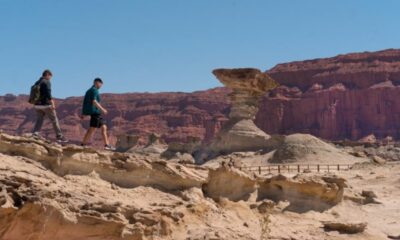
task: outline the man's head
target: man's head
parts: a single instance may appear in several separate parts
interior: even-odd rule
[[[102,79],[98,78],[97,77],[94,81],[94,86],[98,89],[100,89],[102,87],[103,83]]]
[[[51,80],[52,76],[53,76],[51,71],[47,69],[43,71],[42,76],[43,78],[47,80]]]

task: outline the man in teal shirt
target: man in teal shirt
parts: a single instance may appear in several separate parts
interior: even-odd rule
[[[102,135],[104,143],[104,150],[116,150],[112,145],[110,145],[107,133],[107,127],[101,115],[102,114],[108,114],[107,110],[100,104],[101,98],[100,99],[99,89],[103,86],[103,82],[100,78],[96,78],[92,87],[86,92],[83,103],[82,113],[82,117],[86,116],[90,116],[90,126],[86,133],[82,142],[82,146],[86,146],[91,138],[96,129],[100,128],[102,131]]]

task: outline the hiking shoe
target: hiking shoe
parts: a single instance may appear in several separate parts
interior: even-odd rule
[[[64,137],[58,137],[57,139],[57,143],[64,144],[62,143],[67,143],[70,141],[68,140]]]
[[[38,138],[38,139],[42,138],[39,132],[36,132],[32,133],[32,135],[33,138]]]
[[[116,149],[116,148],[109,144],[110,145],[105,145],[104,148],[104,150],[113,151],[117,150]]]

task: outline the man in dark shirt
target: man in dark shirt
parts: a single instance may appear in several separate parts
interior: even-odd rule
[[[45,115],[49,118],[52,124],[56,134],[57,142],[64,143],[68,142],[63,135],[60,128],[59,121],[55,109],[56,109],[54,100],[53,99],[51,91],[51,82],[52,74],[50,70],[45,70],[42,75],[42,76],[35,84],[39,84],[40,88],[40,96],[39,101],[36,102],[34,106],[37,114],[37,119],[33,131],[33,136],[40,136],[40,131],[42,127]]]
[[[107,127],[100,113],[106,114],[108,113],[106,109],[100,104],[101,99],[100,98],[99,89],[103,86],[103,81],[99,78],[95,78],[93,85],[86,93],[84,99],[82,111],[82,118],[85,116],[90,116],[90,126],[86,133],[82,142],[82,146],[87,145],[93,134],[99,127],[102,131],[102,134],[104,145],[105,150],[116,150],[112,145],[110,145],[107,133]]]

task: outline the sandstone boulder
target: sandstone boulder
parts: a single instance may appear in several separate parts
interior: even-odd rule
[[[222,166],[219,168],[214,170],[212,169],[210,170],[208,179],[207,184],[203,187],[206,195],[207,196],[217,200],[221,198],[226,198],[232,201],[249,200],[256,192],[257,187],[257,183],[254,178],[234,168],[227,166]]]
[[[374,163],[379,164],[385,164],[386,162],[387,161],[379,156],[375,155],[371,157],[373,158],[372,159]]]
[[[322,211],[326,210],[340,202],[343,198],[345,183],[344,185],[345,180],[340,178],[334,177],[330,178],[312,177],[304,175],[298,175],[292,178],[289,178],[282,175],[278,175],[273,177],[259,180],[258,200],[268,199],[273,200],[276,202],[283,201],[287,201],[291,204],[286,208],[289,210],[299,212],[303,212],[311,210],[318,211]]]
[[[369,134],[371,135],[368,135],[358,140],[358,142],[366,144],[366,143],[369,144],[373,144],[377,142],[377,140],[374,134]]]
[[[142,146],[135,146],[127,150],[126,152],[131,153],[135,153],[147,155],[159,155],[165,151],[166,151],[167,147],[168,147],[166,143],[162,140],[160,135],[153,133],[148,136],[148,141],[146,145]]]
[[[367,223],[351,223],[331,222],[325,222],[323,223],[325,231],[337,231],[341,233],[348,234],[355,234],[364,232],[367,226]]]
[[[126,134],[122,134],[118,136],[117,137],[117,141],[116,145],[117,151],[121,152],[125,152],[134,147],[138,144],[139,138],[139,136],[135,135]]]
[[[278,145],[272,157],[269,162],[272,163],[314,163],[318,164],[327,163],[352,163],[356,162],[363,161],[363,159],[359,159],[338,148],[315,137],[311,135],[307,134],[293,134],[285,137],[282,144]]]

